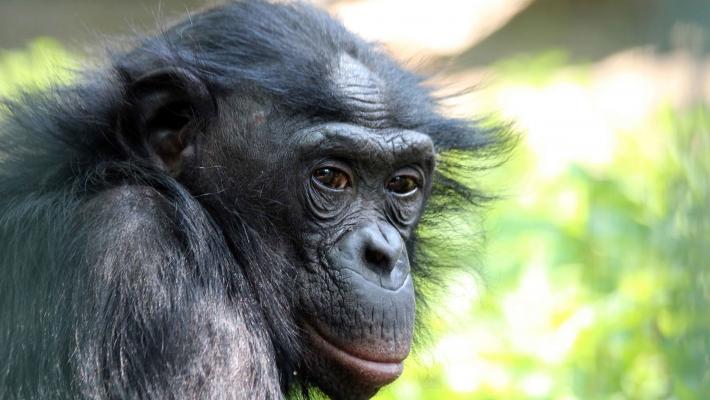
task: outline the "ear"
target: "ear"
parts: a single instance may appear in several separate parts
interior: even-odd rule
[[[198,78],[188,71],[180,68],[162,68],[142,75],[134,79],[127,77],[128,81],[124,106],[119,114],[118,133],[118,141],[129,154],[148,159],[158,167],[176,176],[180,174],[184,161],[195,153],[194,147],[198,135],[215,112],[215,103],[206,85]]]

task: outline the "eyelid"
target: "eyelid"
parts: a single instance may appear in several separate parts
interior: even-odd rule
[[[397,169],[387,178],[387,182],[394,177],[399,176],[410,176],[416,178],[419,183],[422,183],[424,180],[424,174],[421,169],[417,166],[413,165],[409,165]]]
[[[338,159],[332,158],[327,158],[325,159],[321,159],[314,163],[312,168],[310,170],[311,174],[315,171],[321,168],[333,168],[338,169],[346,173],[349,177],[353,178],[353,170],[347,162]]]

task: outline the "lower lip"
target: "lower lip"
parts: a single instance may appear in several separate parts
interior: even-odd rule
[[[307,330],[316,347],[322,351],[339,364],[344,366],[366,383],[373,386],[380,387],[390,383],[400,376],[403,370],[402,362],[383,362],[367,360],[357,357],[337,347],[331,343],[310,326],[306,325]]]

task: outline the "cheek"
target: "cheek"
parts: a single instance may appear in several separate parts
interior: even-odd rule
[[[303,193],[303,207],[313,221],[330,221],[334,219],[339,215],[342,215],[347,203],[343,198],[345,193],[332,192],[315,189],[308,179],[304,184],[301,193]]]
[[[416,225],[422,213],[423,207],[423,200],[420,195],[416,199],[407,200],[389,199],[387,206],[387,218],[390,223],[397,228],[401,235],[406,239],[410,237],[412,231]]]

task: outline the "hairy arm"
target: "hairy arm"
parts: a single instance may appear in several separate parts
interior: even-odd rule
[[[87,221],[89,242],[86,257],[88,264],[83,291],[87,297],[78,304],[80,322],[77,327],[77,364],[85,393],[92,398],[252,398],[253,393],[263,393],[270,398],[281,397],[270,344],[253,312],[254,307],[243,300],[238,303],[233,302],[220,284],[211,284],[219,269],[235,267],[226,260],[201,260],[195,246],[205,249],[206,244],[194,242],[174,214],[175,207],[157,192],[145,187],[126,186],[104,192],[87,205],[83,218]],[[202,265],[210,261],[229,265]],[[216,232],[211,232],[212,240],[220,235]]]

